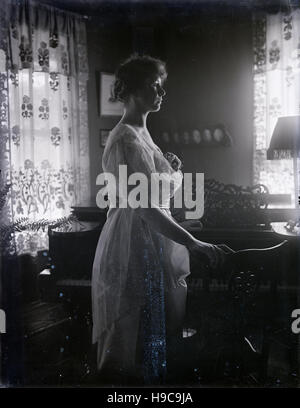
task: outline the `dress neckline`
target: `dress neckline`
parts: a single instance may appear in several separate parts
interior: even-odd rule
[[[148,130],[148,128],[146,131],[148,135],[148,138],[142,136],[138,131],[133,125],[123,123],[119,123],[119,125],[127,126],[128,127],[134,130],[134,131],[139,137],[141,139],[151,147],[153,148],[163,155],[163,153],[159,147],[155,144]]]

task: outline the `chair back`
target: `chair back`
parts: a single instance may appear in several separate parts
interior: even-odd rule
[[[288,241],[285,240],[277,245],[271,247],[260,249],[244,249],[228,255],[225,264],[225,270],[229,277],[228,288],[232,293],[235,299],[244,304],[254,296],[258,290],[261,283],[269,281],[271,290],[274,295],[277,289],[277,284],[284,272],[284,263],[286,259],[285,255],[288,247]]]

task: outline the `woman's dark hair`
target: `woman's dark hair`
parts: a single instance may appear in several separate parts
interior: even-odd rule
[[[166,64],[161,60],[145,55],[144,56],[132,55],[120,65],[115,74],[116,77],[112,92],[112,100],[124,102],[129,96],[139,89],[141,89],[145,84],[147,79],[159,75],[163,81],[167,78]]]

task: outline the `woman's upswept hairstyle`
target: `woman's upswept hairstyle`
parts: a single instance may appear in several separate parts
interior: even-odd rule
[[[158,75],[163,81],[167,78],[166,64],[160,60],[147,55],[141,56],[134,54],[122,63],[115,72],[115,81],[112,92],[112,100],[124,102],[132,94],[143,87],[148,79]]]

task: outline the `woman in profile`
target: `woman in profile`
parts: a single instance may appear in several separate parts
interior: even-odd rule
[[[187,287],[185,279],[189,274],[189,256],[207,257],[212,267],[222,261],[224,252],[220,247],[197,240],[172,218],[169,207],[171,197],[180,186],[183,174],[174,166],[174,156],[171,163],[154,143],[147,129],[147,117],[149,113],[159,111],[165,92],[163,85],[167,76],[165,63],[148,56],[133,56],[120,65],[116,73],[114,91],[115,99],[124,103],[124,115],[110,134],[103,155],[103,170],[114,175],[117,182],[116,188],[108,184],[108,196],[112,198],[113,194],[119,194],[116,207],[109,209],[107,219],[98,242],[93,266],[92,287],[93,329],[93,342],[97,344],[97,367],[105,380],[122,384],[159,384],[164,382],[168,366],[167,351],[172,341],[182,336],[182,327],[185,311]],[[157,204],[151,198],[151,190],[145,192],[148,197],[149,208],[123,208],[126,197],[119,193],[119,165],[127,165],[127,176],[137,172],[144,174],[150,185],[151,173],[162,173],[172,187],[169,196]]]

